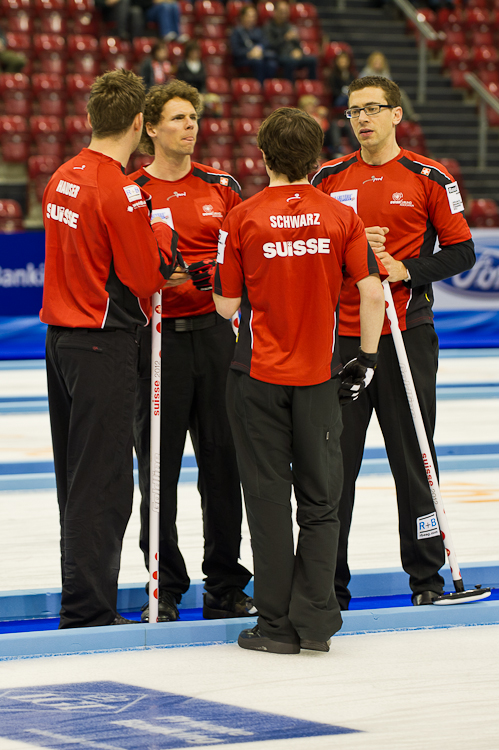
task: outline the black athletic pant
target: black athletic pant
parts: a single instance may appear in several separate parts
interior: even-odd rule
[[[204,548],[203,572],[207,591],[218,596],[233,587],[245,588],[252,574],[238,562],[240,552],[242,509],[240,483],[234,446],[226,412],[225,393],[227,374],[234,350],[235,340],[230,322],[213,313],[216,324],[204,329],[181,332],[167,329],[165,322],[162,327],[161,465],[160,498],[159,589],[173,593],[179,602],[191,583],[179,548],[176,524],[177,506],[177,490],[187,429],[190,433],[199,470],[198,481],[203,516]],[[142,496],[140,545],[148,568],[149,558],[149,531],[150,381],[151,337],[149,327],[141,332],[140,372],[134,431],[134,438],[139,467],[139,482]]]
[[[415,593],[427,590],[441,592],[444,581],[438,572],[446,560],[441,535],[424,539],[417,539],[417,519],[435,511],[408,402],[392,337],[391,334],[381,336],[377,368],[372,382],[356,401],[343,408],[343,432],[341,438],[344,472],[344,482],[339,514],[341,528],[335,581],[336,595],[343,610],[347,609],[351,597],[347,587],[351,577],[347,559],[347,548],[354,502],[355,484],[361,465],[367,429],[374,409],[382,431],[390,466],[395,482],[397,495],[401,557],[403,569],[410,575],[410,587]],[[435,468],[438,470],[433,439],[436,411],[436,376],[438,364],[438,338],[433,326],[426,324],[408,330],[402,333]],[[343,363],[357,356],[360,340],[354,337],[340,337],[340,349]]]
[[[286,642],[295,642],[299,639],[328,640],[341,626],[341,617],[334,593],[334,576],[339,527],[337,512],[342,482],[342,466],[339,440],[342,426],[338,395],[338,379],[307,387],[280,386],[258,381],[241,372],[230,370],[227,384],[227,408],[235,442],[253,548],[255,575],[254,601],[259,613],[259,625],[264,635]],[[299,532],[296,554],[294,549],[290,498],[292,486],[296,497]]]
[[[117,585],[123,536],[131,513],[133,496],[132,431],[138,356],[137,334],[122,330],[76,329],[48,326],[46,356],[49,405],[61,530],[62,601],[60,628],[108,625],[116,618]]]

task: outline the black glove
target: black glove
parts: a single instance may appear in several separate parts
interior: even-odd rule
[[[357,399],[362,391],[368,386],[372,379],[376,367],[377,357],[377,353],[373,354],[364,353],[359,346],[359,351],[356,359],[350,360],[340,372],[341,384],[339,391],[339,399],[342,406]]]
[[[210,260],[204,260],[193,263],[188,266],[188,271],[195,286],[199,291],[212,291],[212,271],[216,263],[216,259],[212,259]]]

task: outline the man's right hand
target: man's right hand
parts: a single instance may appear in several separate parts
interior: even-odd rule
[[[189,275],[186,270],[181,267],[182,266],[177,266],[175,270],[170,277],[163,288],[165,289],[178,286],[184,283],[189,280]]]
[[[389,227],[372,226],[374,227],[366,227],[365,231],[367,239],[373,250],[380,250],[384,249],[385,244],[386,240],[386,235],[389,231]]]

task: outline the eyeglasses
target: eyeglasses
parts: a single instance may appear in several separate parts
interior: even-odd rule
[[[378,104],[372,104],[365,107],[359,108],[355,107],[346,110],[344,114],[349,119],[354,119],[359,118],[361,111],[364,110],[366,115],[370,116],[378,114],[382,108],[394,108],[390,105]]]

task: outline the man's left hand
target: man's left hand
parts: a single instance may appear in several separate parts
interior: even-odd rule
[[[403,281],[407,279],[407,269],[403,263],[394,259],[386,250],[375,250],[374,251],[388,273],[388,281],[391,282]]]
[[[213,270],[216,264],[216,259],[212,259],[210,260],[204,260],[189,264],[188,271],[189,275],[190,275],[194,285],[199,291],[212,291],[212,280]]]

